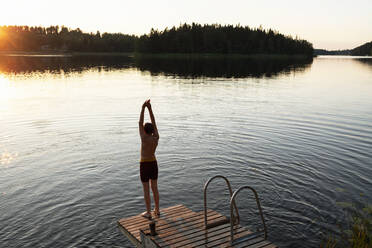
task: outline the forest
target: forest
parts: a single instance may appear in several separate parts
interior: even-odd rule
[[[95,34],[82,32],[79,28],[75,29],[70,29],[66,27],[52,26],[46,28],[42,27],[14,26],[0,26],[0,51],[7,51],[38,52],[48,51],[69,52],[133,52],[135,43],[137,37],[132,35],[127,35],[119,33],[105,33],[101,34],[97,31]]]
[[[160,31],[152,29],[150,33],[140,36],[130,35],[119,33],[86,33],[79,29],[72,29],[62,26],[39,27],[17,26],[0,26],[0,51],[41,52],[55,51],[56,52],[95,52],[140,53],[190,53],[197,54],[201,53],[216,54],[257,54],[302,55],[313,56],[313,46],[308,41],[281,34],[278,32],[270,29],[266,30],[261,27],[253,29],[247,26],[233,25],[204,25],[192,23],[191,25],[185,24]]]
[[[351,51],[351,54],[355,56],[372,56],[372,41],[371,41],[355,48]]]
[[[253,29],[247,27],[228,25],[224,26],[220,25],[202,25],[193,23],[192,25],[185,24],[178,27],[174,27],[162,31],[152,30],[149,34],[139,37],[136,48],[138,52],[163,53],[211,53],[234,54],[303,54],[312,56],[313,52],[312,44],[304,40],[294,39],[290,36],[286,36],[270,29],[266,30],[261,28]]]

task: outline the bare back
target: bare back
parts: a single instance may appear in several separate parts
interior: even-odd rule
[[[156,160],[155,153],[158,143],[159,138],[152,135],[147,134],[143,134],[142,136],[141,134],[141,161],[151,161]]]
[[[151,108],[150,100],[148,100],[142,105],[142,109],[140,114],[139,125],[139,132],[141,139],[141,161],[143,162],[152,161],[156,160],[155,153],[158,143],[159,138],[159,134],[157,128],[154,115],[152,111],[152,106]],[[146,133],[144,127],[143,122],[144,124],[144,113],[146,106],[148,109],[153,129],[151,133]]]

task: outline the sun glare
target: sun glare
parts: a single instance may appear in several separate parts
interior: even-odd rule
[[[12,97],[14,93],[14,91],[11,86],[11,82],[7,78],[0,74],[0,100],[6,100]]]

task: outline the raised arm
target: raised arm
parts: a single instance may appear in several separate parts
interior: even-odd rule
[[[144,114],[145,108],[147,104],[147,100],[145,103],[143,103],[140,115],[139,122],[139,133],[141,137],[143,136],[145,131],[144,130],[144,124],[143,126],[144,120]]]
[[[153,132],[154,137],[159,138],[159,135],[157,127],[155,120],[154,113],[153,115],[152,107],[150,103],[150,102],[149,100],[147,106],[148,108],[150,117],[152,125],[153,125],[154,129],[154,134]]]

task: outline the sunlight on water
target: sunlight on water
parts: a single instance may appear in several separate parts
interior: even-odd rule
[[[4,75],[0,74],[0,100],[4,100],[12,98],[15,94],[14,88],[11,87],[11,81],[7,78]]]
[[[0,160],[0,164],[3,165],[5,166],[3,167],[8,167],[18,155],[18,153],[11,153],[5,150],[5,151],[1,153]]]

